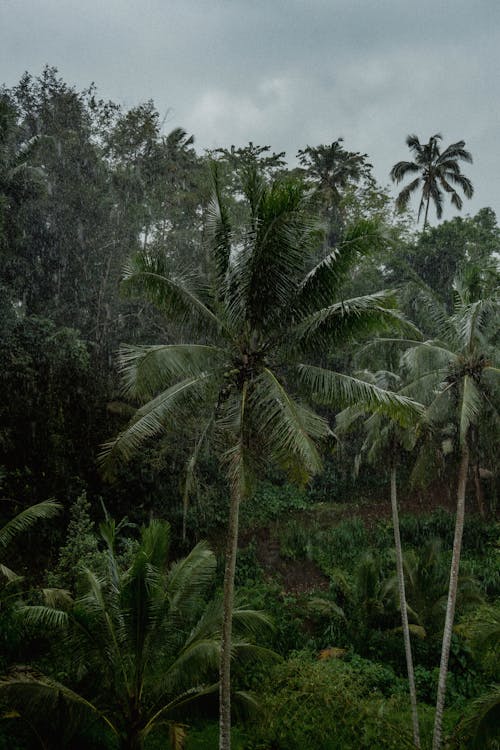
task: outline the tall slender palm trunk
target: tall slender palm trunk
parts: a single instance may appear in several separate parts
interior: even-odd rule
[[[447,607],[443,636],[437,695],[435,719],[432,750],[441,750],[442,740],[442,724],[446,691],[446,682],[451,641],[456,603],[459,569],[465,514],[465,499],[469,460],[469,449],[465,443],[462,450],[458,479],[456,520],[452,559],[451,565]]]
[[[426,208],[424,218],[423,230],[425,231],[425,230],[428,225],[428,214],[430,203],[430,195],[427,199]]]
[[[232,637],[232,617],[234,601],[234,585],[238,540],[239,510],[241,499],[241,491],[239,485],[231,490],[228,532],[226,550],[226,559],[223,594],[223,617],[220,662],[220,683],[219,687],[220,715],[219,750],[230,750],[231,744],[231,683],[230,676]]]
[[[409,628],[404,576],[402,547],[401,543],[397,497],[396,472],[396,467],[394,463],[391,468],[391,503],[396,555],[396,562],[400,607],[404,640],[409,687],[412,719],[413,735],[414,744],[416,748],[420,748],[420,737],[416,690]]]

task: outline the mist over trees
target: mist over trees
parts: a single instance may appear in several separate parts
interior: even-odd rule
[[[165,125],[152,100],[127,108],[100,98],[96,85],[79,92],[48,66],[37,76],[26,73],[15,87],[0,89],[0,637],[0,748],[246,748],[250,750],[316,748],[495,748],[498,741],[498,627],[500,584],[498,561],[499,337],[500,228],[491,206],[432,225],[432,201],[440,216],[443,189],[456,210],[466,208],[450,182],[468,198],[474,189],[456,161],[471,161],[463,140],[440,151],[438,135],[426,142],[409,135],[416,162],[397,162],[390,175],[397,182],[422,172],[396,199],[374,177],[369,155],[356,151],[347,134],[288,155],[264,144],[229,145],[201,154],[194,134]],[[409,209],[411,193],[422,189],[416,211],[425,214],[423,229]]]

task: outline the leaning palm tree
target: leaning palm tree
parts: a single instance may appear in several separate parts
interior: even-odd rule
[[[115,549],[115,524],[110,520],[100,528],[107,545],[107,562],[103,574],[97,575],[89,569],[82,569],[82,595],[74,600],[66,590],[45,590],[45,605],[22,607],[27,621],[43,630],[58,633],[71,651],[73,666],[82,674],[99,673],[99,683],[93,687],[94,695],[89,698],[52,679],[26,667],[17,667],[0,680],[0,694],[30,720],[51,711],[55,720],[57,711],[79,709],[83,715],[101,722],[114,737],[121,750],[142,750],[146,736],[159,727],[168,728],[173,748],[182,748],[185,731],[186,706],[217,690],[216,676],[220,647],[222,605],[220,598],[207,601],[207,595],[215,582],[216,559],[205,543],[200,543],[183,559],[169,565],[169,525],[163,522],[153,521],[142,530],[140,543],[127,567],[123,569]],[[261,613],[236,606],[233,615],[240,633],[252,634],[269,625],[267,617]],[[248,640],[239,638],[233,645],[237,653],[258,651]]]
[[[499,300],[497,291],[482,298],[477,297],[478,288],[458,279],[455,285],[455,308],[452,316],[447,315],[445,307],[425,294],[425,303],[434,309],[436,321],[441,326],[441,339],[415,343],[402,357],[415,383],[414,398],[420,388],[419,399],[428,404],[424,419],[433,433],[444,438],[448,451],[454,449],[459,459],[456,521],[438,686],[433,744],[433,750],[440,750],[442,741],[442,727],[449,654],[456,602],[464,521],[466,488],[471,451],[477,447],[479,435],[486,420],[493,425],[498,437],[500,395],[498,349],[494,344],[499,322]],[[492,432],[490,440],[496,439]]]
[[[466,141],[460,141],[450,145],[442,152],[439,145],[442,135],[436,134],[429,139],[428,144],[421,144],[416,135],[408,135],[406,142],[414,157],[414,161],[402,161],[395,164],[390,173],[391,179],[398,184],[408,175],[419,174],[399,194],[396,200],[396,206],[400,209],[406,208],[412,194],[421,189],[421,196],[418,213],[418,221],[425,206],[424,223],[424,230],[428,223],[428,214],[431,199],[436,209],[437,218],[441,218],[443,209],[443,190],[451,196],[451,202],[460,211],[464,202],[455,188],[459,187],[467,198],[471,198],[473,194],[473,187],[470,179],[462,175],[458,161],[464,161],[472,163],[472,156],[464,147]]]
[[[332,436],[328,421],[307,406],[305,399],[345,405],[360,401],[369,409],[379,409],[405,421],[420,408],[414,402],[357,379],[305,362],[304,357],[405,322],[395,308],[394,295],[389,291],[347,300],[337,300],[336,293],[358,256],[383,239],[374,223],[365,222],[347,231],[343,243],[315,266],[311,258],[322,238],[309,209],[309,197],[301,183],[288,179],[266,184],[255,169],[247,169],[242,180],[248,220],[244,230],[234,225],[214,167],[214,196],[209,208],[209,249],[213,270],[209,283],[188,272],[168,268],[168,257],[144,253],[132,262],[126,272],[125,285],[130,291],[148,296],[171,320],[184,325],[190,336],[201,337],[202,343],[149,346],[127,346],[120,351],[125,396],[144,402],[124,431],[104,447],[103,459],[108,467],[132,457],[148,439],[155,438],[197,416],[197,430],[189,466],[186,499],[197,458],[208,444],[217,451],[230,488],[229,514],[224,585],[224,612],[220,672],[220,750],[230,748],[230,684],[231,630],[240,502],[251,493],[254,479],[272,463],[302,481],[321,469],[319,444]]]
[[[365,438],[360,453],[356,459],[356,470],[358,470],[361,461],[364,457],[369,463],[374,464],[388,460],[390,468],[390,495],[395,549],[399,604],[405,650],[411,709],[414,747],[420,748],[420,735],[416,688],[411,643],[407,601],[405,590],[404,564],[400,531],[397,492],[397,471],[398,461],[404,450],[415,446],[415,430],[404,430],[394,422],[375,411],[364,423]],[[393,372],[382,370],[374,373],[364,371],[361,375],[364,379],[381,387],[403,393],[403,384],[401,378]],[[362,407],[356,406],[345,409],[336,417],[336,433],[338,434],[350,429],[362,417],[367,417]]]

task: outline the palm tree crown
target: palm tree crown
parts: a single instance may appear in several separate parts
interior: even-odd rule
[[[189,465],[186,500],[197,457],[211,436],[211,444],[217,447],[231,490],[224,594],[225,600],[221,668],[221,750],[230,748],[229,670],[231,649],[231,618],[238,533],[239,502],[249,493],[253,478],[273,462],[303,481],[322,467],[318,443],[332,436],[328,421],[307,406],[304,399],[347,405],[360,400],[370,409],[380,409],[404,421],[420,407],[412,401],[352,377],[304,362],[304,357],[391,326],[404,324],[391,291],[340,301],[336,297],[341,284],[358,256],[383,239],[374,223],[366,221],[346,232],[343,243],[314,266],[311,257],[322,237],[309,212],[309,197],[302,183],[292,180],[278,180],[269,185],[252,166],[245,171],[242,182],[248,217],[244,228],[234,224],[214,166],[214,194],[209,209],[208,233],[212,270],[210,282],[168,267],[168,257],[143,253],[127,268],[125,284],[130,290],[144,294],[172,319],[196,332],[204,343],[150,346],[129,346],[122,349],[121,360],[126,395],[144,402],[124,431],[104,447],[103,457],[108,465],[128,459],[147,440],[198,415],[195,445]],[[291,385],[300,396],[292,395]]]
[[[159,521],[152,521],[142,531],[141,540],[128,566],[124,568],[115,549],[115,523],[110,520],[100,527],[109,550],[104,573],[99,575],[88,569],[83,570],[83,594],[74,600],[67,591],[50,589],[45,591],[46,604],[22,608],[27,620],[43,630],[59,631],[71,650],[73,665],[89,679],[93,669],[100,675],[99,684],[94,685],[94,695],[89,699],[65,686],[32,670],[18,667],[0,681],[0,691],[16,705],[22,704],[22,715],[28,716],[48,710],[55,714],[63,709],[63,705],[79,707],[81,711],[104,722],[123,750],[140,750],[148,734],[160,725],[169,726],[174,748],[183,746],[185,708],[191,702],[217,690],[215,678],[219,658],[222,609],[221,598],[207,600],[214,583],[217,559],[204,542],[200,543],[184,558],[169,565],[169,525]],[[267,616],[238,605],[233,613],[243,637],[233,644],[235,652],[256,650],[245,637],[269,625]]]
[[[315,266],[311,266],[312,252],[319,242],[319,230],[308,211],[308,196],[302,184],[291,180],[266,185],[255,171],[248,170],[243,186],[248,204],[248,225],[243,231],[234,228],[216,176],[215,191],[209,211],[209,224],[212,276],[210,285],[192,273],[169,269],[168,257],[144,253],[133,260],[125,271],[125,288],[148,297],[169,319],[189,327],[191,335],[203,336],[204,343],[121,347],[121,365],[125,396],[145,402],[125,430],[103,448],[103,460],[107,466],[129,459],[147,439],[157,437],[192,411],[207,415],[198,434],[204,440],[214,433],[226,464],[244,466],[247,479],[262,459],[288,466],[291,460],[309,475],[321,466],[315,441],[330,437],[328,422],[313,412],[303,401],[290,395],[291,384],[315,402],[349,404],[357,401],[405,419],[405,409],[415,413],[419,406],[370,383],[303,362],[304,356],[389,328],[408,324],[396,310],[395,296],[390,290],[348,300],[335,299],[340,286],[358,257],[384,240],[377,225],[367,220],[348,230],[342,244]]]
[[[455,187],[459,187],[467,198],[471,198],[473,194],[473,187],[470,179],[463,175],[460,170],[459,161],[464,161],[472,163],[472,156],[464,147],[465,141],[459,141],[448,146],[442,153],[438,142],[443,138],[440,134],[435,134],[429,140],[427,144],[421,144],[416,135],[409,135],[406,140],[407,145],[414,156],[414,161],[402,161],[395,164],[390,173],[391,179],[398,184],[408,175],[419,174],[399,194],[396,200],[396,206],[400,209],[405,209],[412,194],[421,188],[421,197],[418,213],[418,221],[425,206],[424,229],[427,225],[430,200],[435,204],[437,217],[441,219],[443,208],[443,190],[451,196],[451,202],[460,211],[464,202]]]

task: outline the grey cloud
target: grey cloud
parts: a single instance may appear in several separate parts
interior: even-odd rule
[[[247,142],[268,143],[292,156],[298,148],[344,136],[348,147],[368,152],[379,180],[386,184],[391,163],[406,156],[405,136],[412,131],[423,139],[441,130],[447,143],[464,137],[476,160],[467,170],[476,185],[476,198],[466,206],[471,213],[486,204],[500,209],[500,191],[496,174],[500,171],[500,156],[493,144],[498,131],[500,4],[495,0],[464,1],[422,0],[418,3],[402,0],[115,0],[77,2],[73,0],[0,0],[0,62],[6,84],[13,85],[25,69],[37,74],[46,62],[57,66],[65,79],[81,88],[94,79],[103,95],[130,105],[151,96],[162,113],[172,110],[166,127],[180,124],[195,134],[199,148]]]

